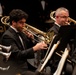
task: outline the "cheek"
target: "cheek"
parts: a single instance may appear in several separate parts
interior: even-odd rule
[[[59,20],[63,23],[64,22],[66,22],[66,20],[64,19]]]
[[[20,28],[19,26],[20,30],[23,30],[23,27],[25,26],[21,25],[20,24]]]
[[[17,26],[17,30],[20,31],[22,31],[22,26],[18,25],[20,26]]]

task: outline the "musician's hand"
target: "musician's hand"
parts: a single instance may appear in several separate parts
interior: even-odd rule
[[[34,51],[43,50],[47,49],[47,44],[44,44],[46,43],[42,41],[42,42],[36,44],[33,48]]]
[[[26,34],[28,38],[34,39],[34,35],[27,31],[23,32]]]

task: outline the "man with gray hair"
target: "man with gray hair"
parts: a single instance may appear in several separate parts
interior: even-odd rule
[[[69,23],[69,10],[68,9],[64,7],[59,7],[61,8],[56,9],[54,16],[55,14],[55,22],[54,22],[52,27],[48,30],[48,32],[52,32],[53,31],[56,36],[59,32],[61,26],[71,25]],[[58,64],[60,60],[60,58],[55,52],[52,57],[52,58],[51,62],[54,62],[52,63],[51,64],[51,68],[53,75],[56,70],[58,65]],[[66,70],[66,66],[65,64],[63,71],[62,69],[62,74],[61,75],[67,75],[66,72],[67,74]],[[64,50],[64,43],[61,48],[61,45],[56,51],[59,49],[60,50]],[[71,75],[71,73],[68,74]],[[67,63],[66,62],[66,64],[67,64]],[[72,69],[72,66],[71,67]],[[69,70],[69,69],[68,68],[68,70]],[[66,74],[64,74],[64,73],[65,73]]]

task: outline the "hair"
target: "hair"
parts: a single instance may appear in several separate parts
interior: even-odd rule
[[[63,7],[61,7],[57,9],[55,13],[55,16],[57,16],[62,12],[60,11],[65,11],[69,13],[69,10]]]
[[[27,19],[28,18],[28,14],[20,9],[13,9],[9,14],[10,20],[9,20],[11,25],[12,21],[15,21],[16,22],[24,18]]]

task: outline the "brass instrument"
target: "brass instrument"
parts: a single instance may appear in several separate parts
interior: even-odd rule
[[[4,51],[9,52],[11,48],[11,46],[8,46],[0,45],[0,48],[6,50]]]
[[[62,55],[64,52],[60,51],[62,54],[61,54],[57,52],[55,52],[58,56],[62,58]],[[68,62],[72,64],[72,61],[69,59],[67,59],[67,63]]]
[[[56,52],[56,53],[58,56],[62,56],[62,58],[58,66],[58,70],[57,73],[54,74],[56,75],[60,75],[61,72],[66,59],[69,53],[69,50],[67,49],[66,48],[63,54],[63,56]],[[42,72],[42,71],[44,68],[46,64],[51,57],[56,48],[58,46],[59,44],[60,40],[56,45],[58,45],[55,47],[54,48],[55,45],[53,45],[52,49],[50,51],[46,57],[46,59],[45,60],[37,70],[38,72]],[[50,15],[50,16],[55,22],[55,18],[53,16],[55,12],[54,10]],[[75,23],[75,20],[72,20],[69,16],[69,20]],[[71,61],[69,60],[67,61],[71,63]],[[63,62],[62,64],[60,63]],[[68,23],[69,25],[69,22]],[[61,65],[62,65],[62,66],[61,67]],[[58,73],[59,71],[59,74]]]
[[[53,46],[48,55],[46,58],[46,60],[41,64],[40,65],[37,70],[37,72],[41,73],[43,70],[46,64],[52,56],[54,52],[60,43],[60,39],[58,42],[57,40],[57,43],[53,45]]]
[[[50,14],[50,18],[54,21],[55,21],[55,11],[52,11]]]
[[[65,63],[65,61],[67,61],[72,64],[73,62],[72,61],[68,59],[69,52],[70,50],[66,48],[65,47],[65,51],[64,52],[60,51],[62,54],[62,56],[60,53],[56,52],[55,51],[56,55],[57,55],[61,57],[61,60],[60,60],[57,68],[54,74],[52,75],[61,75],[62,70]],[[55,19],[55,11],[53,11],[50,13],[50,17],[53,21],[57,21]],[[76,24],[76,21],[73,19],[69,17],[68,18],[68,23],[66,23],[70,25],[70,23],[72,23]]]
[[[6,60],[8,60],[9,56],[10,58],[11,52],[10,53],[11,46],[5,46],[0,44],[0,54],[4,56],[5,56]],[[5,52],[1,51],[3,50],[7,51]]]
[[[55,11],[52,11],[50,14],[50,18],[54,21],[55,21]],[[76,23],[76,21],[73,19],[69,17],[67,18],[69,19],[68,23],[69,25],[72,21],[75,25]]]
[[[9,58],[11,54],[11,52],[9,52],[11,48],[11,46],[5,46],[0,44],[0,55],[4,56],[6,60],[6,62]],[[0,67],[0,70],[5,71],[9,69],[11,67],[9,66],[5,67]],[[6,50],[6,52],[3,52],[3,50]]]
[[[26,23],[25,24],[25,28],[24,26],[23,31],[27,31],[33,34],[37,37],[43,41],[45,41],[48,45],[49,43],[49,41],[50,43],[54,34],[54,32],[50,32],[52,33],[47,32],[47,33],[40,30]],[[1,22],[5,25],[9,25],[8,26],[10,25],[9,20],[10,19],[9,16],[5,16],[1,18]],[[39,38],[38,35],[35,34],[38,34],[43,36],[45,38],[43,39]]]
[[[7,53],[0,51],[0,54],[4,56],[5,56],[6,60],[8,60],[9,56],[10,58],[11,52]]]
[[[5,16],[1,18],[1,20],[2,24],[7,25],[11,24],[8,22],[9,18],[9,16]]]
[[[27,27],[24,27],[25,30],[31,33],[38,37],[40,40],[45,41],[45,43],[49,44],[51,42],[53,35],[54,37],[54,32],[49,33],[48,31],[47,33],[40,30],[30,25],[25,23],[26,25],[25,26]],[[44,39],[41,38],[37,35],[40,35],[44,37]],[[25,28],[26,28],[27,29],[25,29]]]
[[[11,67],[9,66],[5,67],[0,67],[0,70],[5,71],[6,71]]]
[[[50,18],[54,21],[55,21],[55,11],[52,11],[50,14]],[[70,24],[72,21],[75,25],[76,24],[76,20],[73,19],[69,17],[68,16],[69,20],[68,24]],[[61,57],[62,55],[57,52],[56,53],[57,55]],[[68,59],[66,60],[70,63],[73,63]]]
[[[57,69],[53,75],[61,75],[62,70],[66,60],[69,54],[69,52],[70,50],[66,48],[65,49],[65,50],[63,54],[62,53],[62,57],[58,65]]]
[[[50,33],[50,32],[44,32],[26,23],[25,23],[25,27],[23,27],[23,33],[25,31],[32,33],[34,35],[37,37],[37,39],[34,39],[36,41],[37,40],[37,42],[40,42],[40,41],[45,41],[46,44],[49,44],[51,41],[54,35],[54,32],[52,32]],[[37,63],[36,62],[35,59],[34,60],[31,60],[29,59],[27,60],[31,65],[33,66],[32,63],[29,62],[32,61],[34,63],[34,67],[37,68],[38,64],[37,64],[38,63],[38,60],[40,62],[41,59],[41,56],[39,56],[39,54],[41,54],[41,51],[39,52],[37,52],[35,58],[36,58],[36,56],[38,57],[40,57],[39,59],[37,59]],[[9,16],[4,16],[1,18],[1,21],[4,25],[8,25],[9,26],[10,25],[9,20],[10,19]],[[40,34],[43,38],[40,37]],[[38,56],[37,56],[38,55]],[[36,66],[36,67],[35,66]]]

